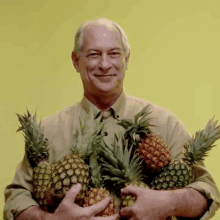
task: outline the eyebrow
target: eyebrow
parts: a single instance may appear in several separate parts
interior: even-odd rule
[[[116,47],[117,48],[113,48],[109,51],[116,50],[122,50],[122,48]]]
[[[86,51],[88,53],[92,51],[96,51],[99,52],[99,50],[97,49],[92,49],[92,48]],[[122,50],[122,48],[116,47],[111,49],[110,50],[110,51],[117,50]]]

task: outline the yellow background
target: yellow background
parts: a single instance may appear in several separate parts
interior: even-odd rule
[[[0,199],[1,213],[4,205],[3,188],[11,182],[15,171],[16,165],[22,160],[24,151],[23,136],[15,132],[19,125],[15,113],[24,114],[27,106],[33,113],[37,107],[38,119],[46,117],[69,105],[81,100],[83,92],[80,77],[73,67],[71,61],[70,56],[73,45],[74,34],[79,25],[86,20],[101,17],[106,17],[119,23],[124,29],[128,35],[131,48],[131,56],[129,68],[126,74],[125,87],[128,94],[147,99],[170,110],[184,123],[190,134],[204,127],[209,118],[216,114],[216,119],[220,119],[220,100],[219,96],[220,68],[220,0],[131,0],[86,0],[31,0],[0,0],[0,71],[1,77],[0,84],[0,115],[1,121],[0,126],[1,142],[0,165],[0,187],[1,195]],[[205,162],[219,188],[220,184],[219,168],[220,164],[220,141],[217,141],[217,146],[210,153]],[[220,220],[220,211],[218,211],[213,219]]]

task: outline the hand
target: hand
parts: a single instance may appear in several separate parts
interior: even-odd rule
[[[167,191],[160,191],[149,189],[147,189],[140,187],[130,185],[120,190],[122,194],[131,194],[136,196],[136,201],[134,205],[123,208],[119,211],[120,216],[125,217],[129,217],[130,220],[165,220],[169,215],[169,195]]]
[[[110,196],[105,198],[105,199],[98,203],[94,205],[84,208],[81,207],[74,203],[75,200],[78,193],[80,192],[81,186],[80,184],[76,184],[69,190],[63,200],[58,207],[54,213],[47,220],[51,219],[56,220],[54,219],[61,220],[99,220],[103,219],[108,220],[115,220],[118,216],[118,214],[106,217],[95,217],[96,215],[105,209],[111,200]]]

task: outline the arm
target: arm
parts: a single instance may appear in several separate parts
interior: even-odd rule
[[[40,208],[36,206],[32,206],[26,209],[22,212],[16,217],[15,216],[15,220],[41,220],[49,218],[52,214],[46,212],[40,209]]]
[[[39,206],[36,201],[32,198],[32,172],[33,172],[31,167],[27,160],[26,156],[24,156],[24,158],[20,164],[17,167],[14,178],[11,184],[10,184],[6,187],[4,192],[5,200],[4,215],[4,219],[9,220],[11,220],[18,215],[24,210],[32,206]]]
[[[207,199],[200,193],[193,189],[181,189],[170,191],[160,191],[148,189],[144,189],[139,187],[131,186],[131,185],[121,190],[122,193],[130,193],[136,195],[137,199],[136,202],[133,206],[122,208],[120,211],[120,216],[135,217],[135,219],[143,219],[147,220],[154,219],[156,220],[165,219],[169,216],[178,216],[192,218],[201,217],[207,209],[208,203]]]
[[[194,189],[190,188],[183,188],[185,189],[180,189],[172,191],[168,191],[168,198],[169,203],[172,208],[170,214],[169,212],[169,216],[179,216],[191,218],[197,218],[203,216],[206,211],[208,207],[208,199],[199,192]]]

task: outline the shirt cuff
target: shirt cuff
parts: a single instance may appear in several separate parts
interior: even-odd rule
[[[28,208],[32,206],[37,206],[39,207],[38,203],[30,197],[28,197],[25,195],[20,195],[19,197],[19,201],[17,200],[11,201],[8,206],[6,203],[4,211],[4,220],[14,220],[15,216],[16,217],[22,212]]]

